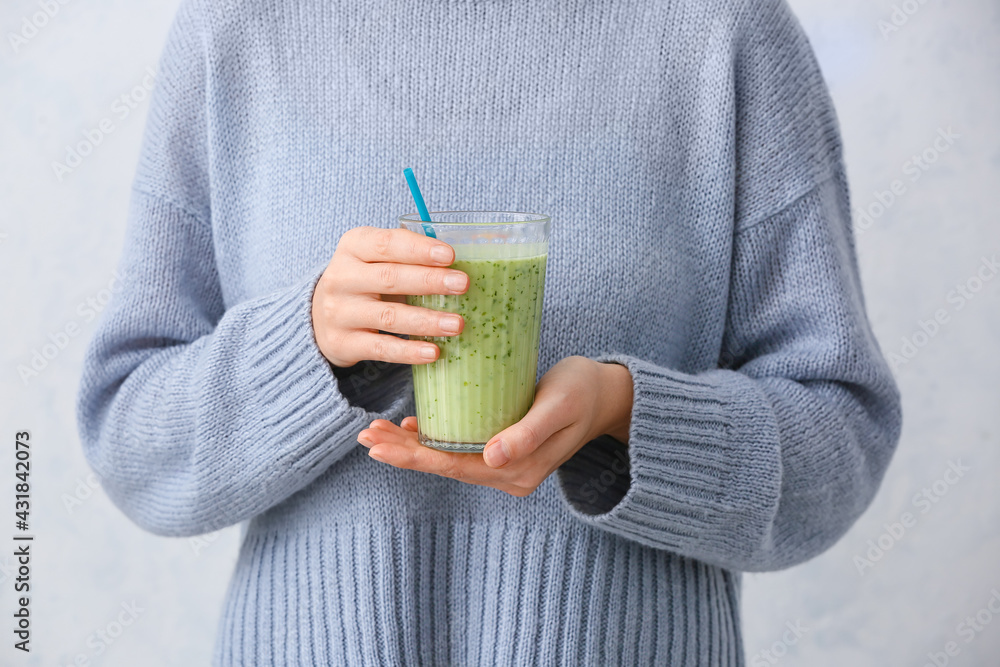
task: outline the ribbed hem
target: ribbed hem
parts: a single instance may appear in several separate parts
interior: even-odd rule
[[[576,464],[572,474],[559,473],[560,488],[573,514],[583,522],[644,544],[729,567],[746,560],[765,538],[777,509],[782,473],[776,426],[767,403],[750,379],[732,371],[713,371],[694,376],[666,369],[626,355],[605,355],[595,359],[625,365],[633,377],[634,399],[626,462],[610,465],[592,465],[588,475]],[[621,474],[630,476],[626,486],[617,481]],[[618,499],[606,495],[619,493],[623,486],[628,490]]]
[[[249,534],[244,542],[220,621],[213,663],[219,667],[263,665],[428,665],[553,666],[660,665],[730,667],[743,664],[738,615],[738,579],[730,572],[581,526],[566,530],[523,525],[509,521],[477,522],[438,520],[391,521],[335,525],[305,532]]]

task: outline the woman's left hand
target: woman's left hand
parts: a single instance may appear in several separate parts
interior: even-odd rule
[[[358,442],[367,447],[372,458],[399,468],[423,471],[478,485],[490,486],[518,497],[528,496],[554,471],[588,442],[606,433],[627,444],[632,404],[632,378],[627,368],[618,364],[597,362],[585,357],[574,356],[565,358],[550,369],[539,381],[533,405],[523,419],[491,438],[482,455],[439,451],[422,445],[418,442],[416,417],[406,417],[399,426],[385,420],[376,420],[358,435]]]

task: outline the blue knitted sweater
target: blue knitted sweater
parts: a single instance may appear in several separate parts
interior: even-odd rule
[[[124,280],[88,350],[78,403],[84,451],[112,500],[139,526],[165,536],[195,535],[249,520],[220,621],[214,658],[216,665],[741,665],[740,572],[785,568],[820,554],[846,532],[873,497],[897,443],[901,418],[897,389],[867,322],[857,267],[837,119],[809,44],[783,0],[184,0],[168,37],[137,171],[119,272]],[[538,372],[573,354],[625,364],[635,384],[628,448],[603,437],[590,443],[527,499],[377,463],[355,438],[375,418],[399,419],[414,412],[409,367],[368,363],[335,371],[317,349],[310,322],[311,293],[343,232],[358,225],[396,226],[395,216],[413,209],[400,171],[415,166],[432,209],[524,210],[553,217]]]

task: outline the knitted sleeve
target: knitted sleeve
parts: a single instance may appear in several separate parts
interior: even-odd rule
[[[772,570],[794,565],[819,554],[841,537],[872,500],[893,453],[900,433],[901,413],[898,390],[867,321],[851,232],[848,194],[839,151],[839,134],[808,44],[784,15],[768,35],[768,27],[753,36],[737,65],[737,204],[730,273],[730,294],[719,367],[690,375],[631,356],[610,354],[598,359],[624,364],[633,376],[634,404],[627,448],[605,437],[588,444],[558,472],[558,481],[571,512],[586,523],[654,547],[732,569],[749,571]],[[796,164],[799,172],[781,173]]]
[[[123,253],[118,270],[120,289],[106,309],[86,355],[78,402],[78,422],[85,453],[111,499],[137,524],[157,534],[180,536],[211,531],[259,514],[304,487],[354,447],[356,433],[381,415],[354,405],[341,392],[330,365],[318,350],[311,329],[311,294],[323,267],[306,267],[298,281],[278,291],[225,309],[208,221],[204,115],[204,58],[199,49],[197,20],[186,2],[177,17],[162,59],[131,204]]]

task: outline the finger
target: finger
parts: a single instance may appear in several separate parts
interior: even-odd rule
[[[469,286],[469,278],[464,272],[452,269],[429,267],[393,262],[383,262],[369,263],[360,262],[351,264],[352,270],[345,272],[341,279],[341,289],[348,293],[365,294],[410,295],[433,295],[437,294],[452,295],[465,293]]]
[[[377,419],[372,421],[369,427],[371,429],[375,429],[392,432],[400,429],[401,428],[389,420]]]
[[[416,432],[418,431],[418,422],[416,416],[408,416],[402,420],[400,426],[404,429]]]
[[[341,355],[345,358],[415,365],[431,363],[438,358],[440,351],[436,344],[426,341],[410,341],[388,334],[381,334],[362,331],[355,331],[345,335],[340,345]]]
[[[537,395],[534,403],[523,419],[491,438],[484,449],[483,458],[486,464],[492,468],[499,468],[523,459],[533,452],[544,442],[571,423],[565,416],[572,413],[557,400],[552,400],[542,395]]]
[[[385,229],[367,226],[352,229],[345,233],[338,247],[342,247],[360,260],[367,262],[397,262],[409,264],[421,264],[433,266],[446,266],[454,262],[454,251],[448,244],[430,237],[404,229]]]
[[[537,488],[537,484],[524,484],[499,477],[497,472],[485,466],[480,457],[461,454],[438,452],[436,454],[447,454],[457,459],[456,463],[441,464],[430,457],[424,457],[420,451],[437,452],[423,447],[415,448],[408,444],[382,443],[369,448],[369,456],[376,460],[398,468],[434,474],[470,484],[494,488],[517,497],[527,497]]]
[[[357,441],[364,446],[370,448],[375,445],[388,444],[406,446],[415,446],[419,445],[416,434],[388,422],[377,426],[373,423],[372,427],[361,431],[358,435]]]
[[[352,300],[353,307],[344,307],[338,325],[348,329],[371,329],[400,334],[440,337],[458,335],[464,327],[464,319],[456,314],[403,304],[389,303],[379,300],[361,297]]]
[[[381,442],[369,449],[369,455],[377,460],[399,468],[420,471],[471,483],[490,484],[486,481],[497,474],[485,466],[481,457],[465,453],[445,452],[420,445],[410,431],[412,439],[401,441]]]

